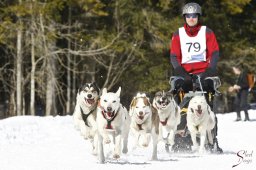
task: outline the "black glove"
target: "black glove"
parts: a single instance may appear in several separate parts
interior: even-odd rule
[[[216,71],[215,70],[211,68],[208,68],[204,71],[206,72],[203,72],[200,76],[201,79],[205,79],[207,77],[211,77],[216,76]]]
[[[177,76],[179,76],[183,77],[185,81],[191,81],[191,77],[186,71],[183,67],[180,66],[176,68],[175,67],[174,71]]]

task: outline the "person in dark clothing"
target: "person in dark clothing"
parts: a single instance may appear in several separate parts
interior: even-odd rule
[[[235,104],[237,116],[236,121],[240,121],[241,119],[241,113],[239,113],[243,110],[245,114],[245,118],[244,121],[249,121],[248,108],[248,99],[249,89],[249,85],[247,77],[248,72],[244,69],[242,71],[242,65],[241,68],[239,66],[235,66],[233,67],[232,67],[234,74],[238,76],[236,83],[236,84],[230,87],[229,88],[229,92],[236,92],[237,94],[235,100]]]

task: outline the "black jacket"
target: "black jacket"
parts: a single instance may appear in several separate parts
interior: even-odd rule
[[[247,71],[243,71],[239,76],[237,80],[237,83],[236,84],[241,87],[241,90],[248,90],[249,89],[249,85],[247,76],[248,72]]]

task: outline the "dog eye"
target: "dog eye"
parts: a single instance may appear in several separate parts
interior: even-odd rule
[[[107,102],[107,100],[104,100],[104,102]]]
[[[114,99],[113,103],[117,102],[115,101]]]

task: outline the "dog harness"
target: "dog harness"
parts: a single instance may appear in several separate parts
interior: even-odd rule
[[[90,127],[87,120],[88,118],[91,114],[91,112],[92,114],[94,110],[95,112],[96,107],[91,110],[88,114],[84,114],[82,107],[80,107],[82,118],[84,122],[87,127]]]
[[[143,130],[142,125],[143,124],[138,124],[137,122],[137,127],[138,125],[139,130]]]

